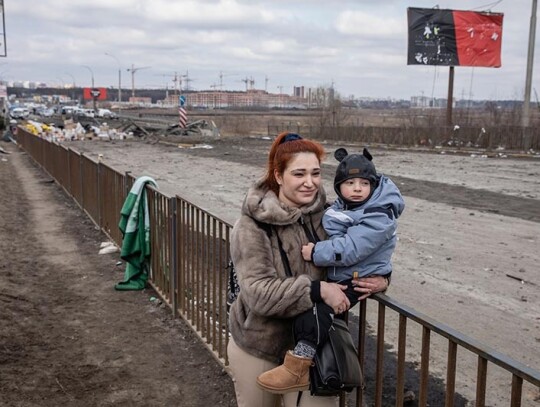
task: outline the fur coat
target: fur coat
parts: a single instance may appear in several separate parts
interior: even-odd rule
[[[314,306],[310,296],[312,280],[324,280],[324,269],[316,267],[313,263],[304,261],[301,252],[301,247],[309,241],[300,222],[302,219],[322,240],[326,237],[321,221],[326,201],[326,195],[322,187],[312,203],[302,208],[291,208],[282,203],[273,192],[265,188],[259,183],[250,188],[243,203],[241,216],[235,224],[231,234],[231,257],[238,275],[240,290],[240,294],[231,307],[229,321],[230,331],[234,340],[244,351],[257,357],[277,363],[281,363],[287,350],[294,348],[292,325],[294,317]],[[288,258],[293,277],[287,278],[280,253],[276,234],[278,234]],[[270,238],[265,230],[253,220],[272,225]]]

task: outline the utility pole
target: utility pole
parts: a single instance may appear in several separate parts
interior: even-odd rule
[[[95,112],[96,110],[96,97],[94,94],[95,87],[94,80],[94,75],[93,71],[90,66],[85,65],[81,65],[85,68],[90,72],[91,76],[91,92],[93,103],[93,108]]]
[[[151,67],[149,66],[139,67],[135,67],[133,63],[131,66],[132,67],[127,69],[128,72],[131,72],[132,81],[132,97],[135,97],[135,90],[134,77],[136,72],[143,69],[147,69]]]
[[[184,82],[186,83],[185,90],[187,92],[191,91],[190,90],[190,82],[191,82],[195,79],[190,79],[188,70],[186,70],[186,74],[185,75],[181,75],[181,77],[185,78]]]
[[[111,54],[106,52],[105,55],[106,55],[114,59],[115,59],[118,64],[118,101],[120,105],[122,99],[121,96],[121,66],[120,62],[118,58]]]
[[[524,101],[523,107],[522,120],[522,127],[529,127],[530,111],[530,104],[532,81],[532,73],[534,56],[535,40],[536,24],[537,4],[537,0],[532,0],[532,8],[530,22],[530,27],[528,47],[526,78]]]

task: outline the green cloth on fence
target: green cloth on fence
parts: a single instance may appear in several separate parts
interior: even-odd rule
[[[144,176],[138,178],[131,189],[121,209],[119,225],[118,225],[123,237],[121,252],[120,256],[126,263],[126,267],[123,281],[115,285],[115,290],[141,290],[145,288],[148,277],[149,264],[151,252],[150,237],[150,222],[147,197],[145,187],[147,183],[157,187],[156,182],[150,177]]]

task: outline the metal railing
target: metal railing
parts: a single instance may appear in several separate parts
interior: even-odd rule
[[[465,399],[456,390],[456,376],[458,372],[458,351],[467,350],[477,358],[475,393],[475,407],[486,406],[486,392],[494,386],[489,386],[487,371],[490,364],[500,367],[509,377],[507,385],[510,407],[521,407],[523,401],[535,404],[539,400],[523,396],[524,383],[536,389],[540,398],[540,372],[511,359],[463,334],[382,294],[373,296],[378,305],[375,317],[377,327],[375,332],[368,332],[369,321],[366,301],[361,301],[358,320],[358,342],[359,358],[366,375],[367,386],[365,392],[356,394],[355,405],[362,406],[368,393],[376,407],[387,405],[403,406],[405,396],[405,384],[407,379],[418,392],[418,406],[437,405],[433,398],[432,377],[429,366],[433,337],[438,336],[447,341],[447,349],[441,351],[447,358],[445,378],[437,385],[447,407],[463,404]],[[171,308],[174,316],[180,316],[187,321],[219,362],[227,367],[228,361],[226,350],[229,336],[226,318],[226,266],[230,255],[229,248],[231,225],[179,196],[170,197],[151,187],[147,187],[151,225],[152,249],[150,283]],[[102,163],[94,161],[75,151],[37,137],[19,129],[18,142],[38,164],[54,178],[101,229],[105,233],[121,247],[121,236],[117,228],[121,207],[135,178],[128,173],[123,174]],[[407,368],[406,346],[410,331],[407,326],[410,322],[419,324],[422,331],[421,338],[415,340],[420,347],[419,370]],[[391,328],[397,330],[397,354],[385,350],[385,331]],[[387,309],[397,314],[397,322],[388,324],[386,316]],[[385,360],[395,359],[390,372]],[[366,351],[370,341],[374,343],[374,351]],[[347,397],[341,397],[341,406],[345,405]],[[389,384],[388,376],[395,379]]]
[[[431,126],[401,126],[397,127],[379,126],[311,126],[286,123],[288,124],[268,125],[267,130],[268,135],[275,135],[285,131],[290,131],[298,133],[310,138],[346,142],[353,142],[365,144],[378,144],[402,146],[419,146],[432,147],[439,146],[460,148],[471,147],[492,150],[503,147],[507,150],[527,150],[540,148],[540,128],[502,125],[484,128],[480,126],[461,126],[456,130],[452,127],[435,125]]]

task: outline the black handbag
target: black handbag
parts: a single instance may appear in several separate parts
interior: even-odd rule
[[[350,392],[357,387],[364,388],[363,376],[359,362],[357,352],[347,325],[342,319],[334,319],[333,325],[329,332],[329,339],[317,352],[314,358],[314,364],[310,369],[310,394],[316,396],[336,396],[342,391]]]

